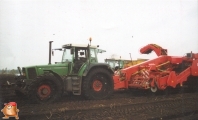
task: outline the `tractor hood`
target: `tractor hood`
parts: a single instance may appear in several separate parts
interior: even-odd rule
[[[35,68],[35,67],[39,69],[54,69],[54,67],[65,67],[69,64],[67,63],[62,64],[58,63],[60,64],[54,64],[46,65],[42,65],[28,66],[23,68]]]
[[[27,79],[33,79],[40,75],[44,74],[44,72],[49,71],[55,72],[56,73],[60,75],[67,75],[68,71],[68,67],[69,63],[65,63],[67,62],[63,63],[54,64],[46,65],[41,65],[33,66],[23,67],[22,70],[23,76],[26,76]]]

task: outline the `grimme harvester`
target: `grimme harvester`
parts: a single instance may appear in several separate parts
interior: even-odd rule
[[[179,85],[182,86],[183,84],[187,84],[190,88],[195,89],[197,88],[198,74],[198,53],[187,53],[186,56],[181,57],[179,56],[168,56],[167,53],[167,49],[163,49],[163,48],[155,44],[149,44],[139,50],[143,54],[148,54],[152,52],[153,50],[157,55],[158,57],[154,59],[149,60],[136,65],[125,68],[120,70],[119,74],[114,75],[114,89],[125,89],[132,88],[147,89],[151,89],[152,92],[156,92],[158,90],[163,90],[167,88],[169,86],[174,88]]]

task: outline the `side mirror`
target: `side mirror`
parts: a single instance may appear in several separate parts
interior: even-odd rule
[[[72,47],[70,50],[70,54],[74,54],[74,49]]]

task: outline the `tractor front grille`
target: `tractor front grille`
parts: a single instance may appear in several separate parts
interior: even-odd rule
[[[28,68],[27,71],[28,71],[28,75],[29,79],[33,79],[36,78],[37,74],[36,73],[36,69],[34,68]]]

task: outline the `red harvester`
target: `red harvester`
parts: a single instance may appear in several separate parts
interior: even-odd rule
[[[132,88],[147,89],[151,89],[152,92],[156,92],[158,89],[162,90],[166,89],[166,87],[170,86],[174,88],[178,85],[182,86],[187,81],[192,78],[193,78],[194,82],[198,82],[198,53],[187,53],[186,56],[168,56],[167,53],[167,49],[163,49],[163,48],[155,44],[149,44],[139,50],[143,54],[148,54],[152,52],[153,50],[157,55],[158,57],[154,59],[149,60],[136,65],[125,68],[120,70],[120,73],[113,76],[114,82],[114,89],[125,89]],[[191,83],[191,85],[195,85],[195,83]],[[189,86],[192,87],[194,86]]]

